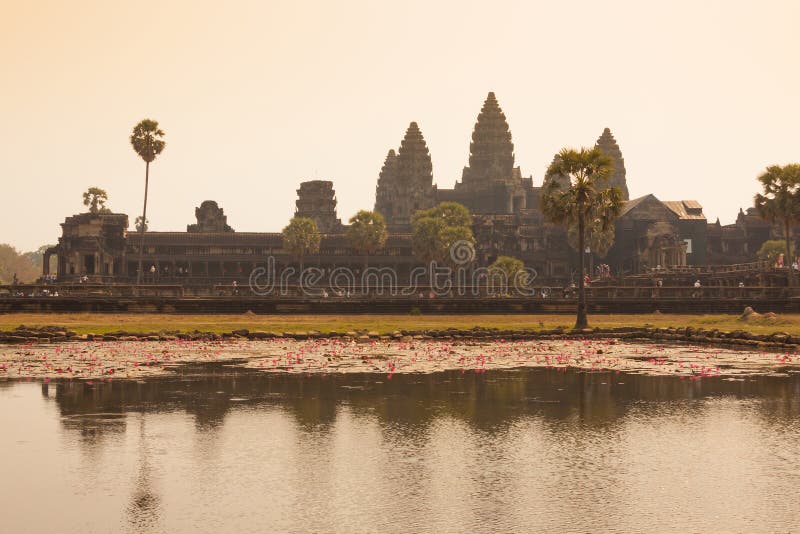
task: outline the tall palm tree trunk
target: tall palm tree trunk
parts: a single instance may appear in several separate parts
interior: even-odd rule
[[[146,174],[144,198],[143,212],[140,233],[140,244],[138,258],[137,286],[141,284],[143,273],[143,255],[144,239],[146,227],[146,214],[148,193],[149,175],[149,162],[146,162]]]
[[[578,295],[577,316],[575,329],[583,329],[588,327],[588,322],[584,279],[585,259],[585,226],[583,208],[579,205],[578,224],[578,229],[579,233],[578,237],[579,251],[579,274]]]
[[[785,235],[786,243],[786,258],[784,264],[789,267],[787,278],[787,282],[789,286],[794,286],[794,268],[792,262],[791,237],[791,222],[787,219],[784,224]]]

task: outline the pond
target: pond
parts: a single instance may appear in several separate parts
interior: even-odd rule
[[[0,380],[0,496],[4,532],[133,531],[137,532],[394,531],[788,531],[796,527],[800,511],[800,376],[705,377],[689,381],[667,376],[537,368],[463,373],[457,370],[426,374],[283,374],[231,368],[216,362],[185,366],[173,376],[133,380]]]

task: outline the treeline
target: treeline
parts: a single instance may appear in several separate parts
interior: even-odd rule
[[[0,284],[11,284],[16,274],[17,281],[21,283],[29,283],[34,282],[42,276],[43,252],[52,245],[44,245],[36,251],[26,252],[20,252],[12,246],[7,244],[0,244]]]

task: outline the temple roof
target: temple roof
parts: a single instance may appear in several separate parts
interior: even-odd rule
[[[649,194],[633,199],[629,200],[624,203],[620,213],[620,217],[624,216],[629,212],[647,201],[652,201],[661,202],[653,194]]]
[[[702,206],[696,200],[682,200],[678,201],[662,201],[663,204],[677,215],[681,220],[706,220],[706,218],[702,211]]]

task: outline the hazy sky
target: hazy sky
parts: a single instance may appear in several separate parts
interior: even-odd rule
[[[311,179],[333,180],[343,221],[362,208],[373,208],[376,180],[388,148],[397,148],[409,122],[417,120],[431,150],[436,184],[452,188],[468,158],[471,130],[487,92],[494,90],[511,126],[518,165],[540,185],[546,167],[560,147],[592,145],[605,127],[610,127],[624,154],[631,197],[652,193],[662,200],[697,199],[710,221],[733,222],[740,206],[749,206],[757,189],[755,177],[767,164],[800,162],[800,1],[558,1],[482,2],[452,1],[204,2],[0,1],[0,178],[1,182],[0,239],[26,251],[57,240],[64,217],[83,210],[80,194],[91,185],[107,189],[112,209],[134,216],[141,212],[144,166],[127,141],[133,124],[145,117],[158,120],[166,133],[167,148],[152,167],[148,213],[152,230],[181,230],[194,221],[194,208],[207,199],[218,200],[236,231],[279,231],[292,216],[298,183]]]

